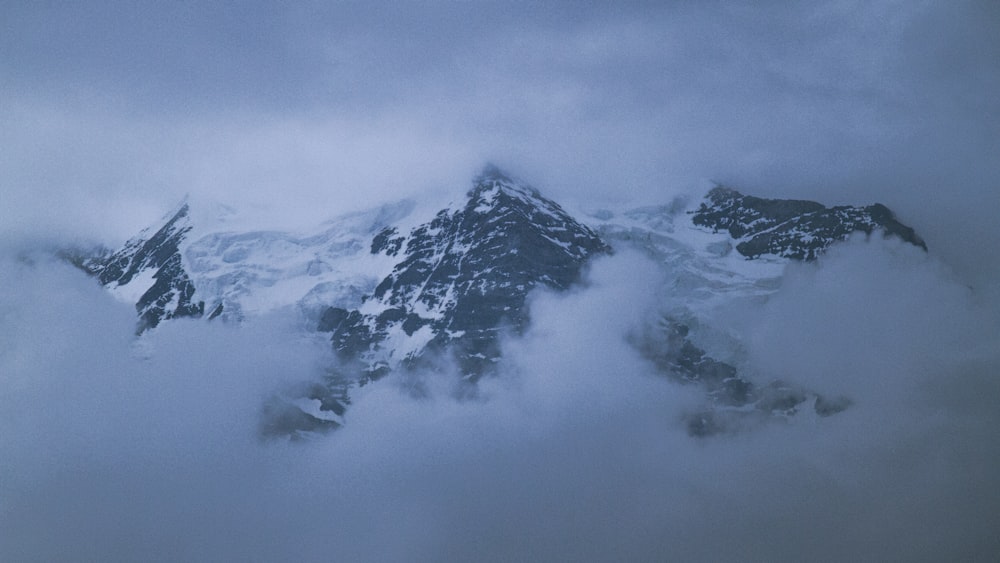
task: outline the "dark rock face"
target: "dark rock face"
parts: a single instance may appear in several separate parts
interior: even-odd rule
[[[284,395],[274,395],[262,405],[258,433],[260,437],[266,439],[281,438],[300,439],[306,434],[332,431],[342,426],[340,420],[350,402],[348,394],[349,387],[345,381],[331,379],[324,384],[313,383],[297,389],[287,389]],[[319,401],[318,409],[333,418],[315,416],[306,412],[292,402],[289,397]]]
[[[139,299],[135,306],[139,316],[137,334],[154,327],[164,320],[180,317],[201,317],[204,312],[204,303],[191,301],[196,288],[183,268],[179,246],[191,227],[187,225],[188,205],[184,204],[160,229],[147,239],[142,234],[126,243],[122,249],[110,255],[83,261],[82,267],[96,277],[103,286],[126,285],[141,272],[150,269],[156,270],[153,275],[154,283]]]
[[[798,260],[813,260],[835,242],[847,239],[854,232],[859,231],[870,234],[878,229],[887,236],[892,235],[926,250],[926,245],[915,233],[913,229],[899,222],[888,208],[880,204],[863,207],[841,206],[829,208],[813,201],[766,199],[743,195],[735,190],[719,186],[711,190],[692,218],[695,225],[708,227],[718,231],[728,231],[733,238],[740,241],[736,246],[737,252],[751,259],[767,254]]]
[[[412,230],[407,237],[400,236],[394,227],[385,229],[373,238],[372,252],[402,257],[392,272],[376,288],[363,309],[371,313],[330,308],[323,316],[320,329],[331,331],[334,348],[345,358],[361,359],[367,381],[385,374],[391,364],[412,365],[426,355],[447,351],[453,355],[467,380],[476,381],[499,359],[498,336],[503,331],[519,335],[526,327],[529,319],[525,300],[531,290],[540,285],[558,290],[566,289],[579,279],[584,264],[594,255],[610,251],[593,230],[577,222],[555,203],[541,196],[535,189],[512,180],[494,167],[489,167],[477,178],[464,207],[439,212],[433,220]],[[391,342],[412,339],[415,347],[402,357],[389,347]]]
[[[811,408],[818,416],[825,417],[846,410],[851,401],[843,397],[829,399],[803,389],[776,381],[760,387],[741,375],[736,367],[710,357],[707,352],[694,344],[689,337],[689,327],[678,320],[665,318],[660,326],[651,329],[635,343],[644,356],[655,364],[660,372],[680,383],[698,385],[707,391],[710,406],[698,412],[684,414],[683,418],[689,434],[700,437],[736,431],[758,421],[793,416],[803,409]]]

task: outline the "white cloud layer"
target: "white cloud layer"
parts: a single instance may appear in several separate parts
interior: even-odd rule
[[[528,338],[507,343],[508,372],[486,383],[480,400],[459,402],[450,397],[450,374],[418,374],[433,393],[417,400],[391,379],[356,390],[347,426],[327,437],[300,445],[258,441],[255,434],[260,405],[269,393],[287,382],[317,377],[330,359],[327,345],[300,339],[278,316],[237,327],[184,320],[166,324],[137,345],[131,335],[133,313],[79,273],[57,262],[4,260],[1,276],[9,296],[0,312],[0,460],[0,560],[121,560],[485,560],[768,560],[967,559],[995,552],[1000,499],[995,469],[1000,453],[993,431],[1000,419],[991,399],[1000,389],[996,320],[982,316],[965,289],[944,273],[938,263],[897,244],[855,242],[816,267],[796,268],[778,297],[733,324],[760,376],[777,376],[856,399],[851,409],[825,420],[803,417],[727,437],[699,441],[686,435],[679,414],[698,405],[699,393],[664,381],[626,342],[657,301],[649,286],[657,271],[643,258],[626,254],[596,262],[585,289],[564,295],[537,294]]]

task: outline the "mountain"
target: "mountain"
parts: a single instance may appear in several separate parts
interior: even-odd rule
[[[440,211],[435,218],[403,235],[394,227],[386,227],[373,238],[371,253],[398,258],[398,263],[359,309],[330,308],[325,312],[319,329],[332,331],[334,346],[344,359],[361,358],[366,380],[376,379],[400,363],[411,364],[427,354],[452,353],[465,379],[475,382],[500,358],[498,336],[502,333],[521,334],[530,320],[525,298],[537,285],[563,291],[579,280],[582,268],[591,257],[611,250],[593,230],[575,220],[554,202],[544,197],[536,190],[510,179],[495,167],[488,167],[476,180],[463,205]]]
[[[834,242],[844,240],[854,232],[860,231],[869,234],[880,229],[884,234],[897,236],[903,240],[926,250],[926,245],[915,233],[913,229],[897,221],[893,213],[885,205],[875,204],[864,207],[842,206],[828,208],[819,203],[810,201],[766,199],[744,195],[733,189],[719,186],[712,189],[693,216],[694,224],[728,232],[737,241],[736,250],[742,255],[752,259],[767,254],[799,260],[813,260]]]
[[[532,187],[489,165],[477,176],[465,197],[424,220],[413,202],[405,201],[335,218],[310,234],[269,231],[225,231],[214,225],[195,225],[186,203],[114,252],[98,252],[76,262],[104,286],[136,307],[140,334],[171,318],[196,317],[234,322],[280,308],[296,308],[307,333],[326,334],[339,360],[323,382],[305,384],[265,404],[262,434],[299,436],[342,425],[352,386],[369,384],[392,372],[451,365],[458,371],[457,396],[475,395],[478,380],[493,373],[502,359],[502,338],[522,336],[530,323],[529,294],[538,287],[561,292],[577,284],[591,259],[622,249],[637,249],[661,265],[666,285],[650,285],[662,305],[657,320],[635,335],[632,344],[665,377],[706,390],[706,406],[697,412],[681,413],[691,435],[703,436],[730,431],[747,423],[791,416],[807,408],[824,417],[849,407],[849,397],[822,397],[810,391],[741,372],[738,346],[722,327],[712,327],[710,311],[744,299],[761,300],[777,290],[784,265],[793,260],[817,260],[825,249],[857,232],[895,236],[926,250],[924,242],[882,205],[826,207],[811,201],[761,199],[718,185],[694,205],[680,198],[665,205],[626,210],[572,214]]]
[[[100,283],[113,291],[120,292],[129,301],[134,300],[139,317],[137,332],[142,332],[157,325],[163,320],[181,317],[201,316],[204,312],[204,301],[193,301],[195,287],[184,267],[180,248],[191,228],[188,203],[184,203],[167,217],[166,223],[151,235],[149,228],[126,243],[123,248],[109,256],[97,256],[82,261],[83,268],[96,277]]]

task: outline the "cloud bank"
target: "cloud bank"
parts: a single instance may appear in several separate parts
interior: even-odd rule
[[[2,277],[10,295],[1,312],[0,469],[0,559],[21,560],[353,560],[751,560],[964,559],[995,552],[999,499],[995,469],[1000,453],[992,430],[1000,420],[990,398],[1000,391],[995,321],[981,314],[970,294],[930,258],[890,242],[855,242],[819,265],[790,271],[786,291],[731,324],[761,377],[774,376],[854,398],[855,406],[829,419],[798,418],[711,440],[689,438],[678,415],[702,401],[696,390],[667,382],[627,342],[661,298],[648,289],[658,270],[643,257],[621,254],[595,262],[585,288],[569,294],[536,294],[529,335],[506,343],[507,372],[485,382],[480,399],[456,402],[450,391],[454,376],[444,373],[415,374],[432,393],[414,399],[403,380],[390,379],[358,389],[344,429],[308,443],[260,442],[254,433],[263,400],[282,385],[319,376],[331,360],[328,345],[299,337],[277,316],[236,326],[177,321],[133,341],[132,312],[65,264],[5,259]]]

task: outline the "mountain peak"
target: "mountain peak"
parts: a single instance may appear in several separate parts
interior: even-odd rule
[[[479,174],[474,178],[474,183],[478,185],[479,184],[496,181],[507,182],[512,182],[512,178],[496,165],[489,161],[483,168]]]
[[[800,260],[814,260],[833,243],[847,239],[852,233],[860,231],[869,234],[879,230],[885,236],[895,236],[926,251],[926,245],[915,233],[913,229],[897,221],[893,213],[883,205],[827,207],[815,201],[783,199],[768,199],[745,195],[734,189],[718,185],[706,194],[705,200],[693,214],[692,222],[696,225],[710,228],[716,231],[726,231],[739,243],[735,246],[738,252],[749,259],[770,255]]]
[[[189,216],[189,205],[186,196],[183,201],[163,218],[163,225],[148,228],[125,244],[122,249],[92,265],[87,269],[97,277],[101,284],[124,293],[130,301],[137,297],[135,305],[139,318],[138,333],[157,326],[161,320],[179,317],[201,316],[204,311],[204,303],[193,300],[195,287],[183,266],[180,248],[192,226]],[[137,289],[142,292],[137,295],[131,294]],[[132,285],[134,281],[141,278],[141,282]]]
[[[496,193],[505,192],[516,197],[534,199],[543,199],[539,191],[528,184],[512,177],[493,164],[487,164],[482,171],[474,180],[474,187],[468,192],[468,196],[473,199],[496,189]]]
[[[478,176],[465,204],[458,209],[441,211],[433,220],[402,235],[393,229],[378,234],[373,249],[401,259],[359,311],[331,308],[324,317],[322,326],[333,332],[334,348],[345,357],[360,359],[369,379],[380,377],[388,367],[415,362],[427,349],[439,352],[450,349],[467,379],[473,381],[485,373],[499,358],[499,333],[504,330],[519,334],[528,324],[526,296],[536,285],[562,291],[578,281],[583,266],[592,255],[607,252],[609,248],[592,229],[580,223],[532,187],[512,179],[491,164]]]
[[[714,202],[724,201],[731,198],[738,198],[743,196],[743,194],[736,190],[722,184],[715,184],[714,187],[709,190],[706,196],[709,199]]]

